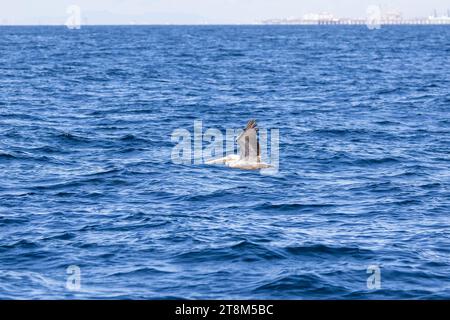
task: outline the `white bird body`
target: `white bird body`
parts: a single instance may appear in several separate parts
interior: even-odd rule
[[[239,146],[240,150],[239,155],[235,155],[235,154],[227,156],[226,157],[206,162],[206,164],[223,164],[231,168],[234,168],[248,170],[255,170],[267,168],[272,167],[268,164],[261,162],[261,159],[259,149],[259,145],[257,137],[257,132],[256,121],[252,120],[248,122],[248,123],[246,128],[242,134],[237,138],[237,142]]]

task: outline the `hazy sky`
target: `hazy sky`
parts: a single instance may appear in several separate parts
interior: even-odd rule
[[[127,24],[132,22],[139,23],[172,23],[176,24],[207,23],[253,23],[264,19],[277,18],[301,17],[307,13],[331,12],[339,17],[365,17],[368,5],[379,5],[385,10],[396,10],[402,12],[405,17],[417,17],[428,16],[436,9],[439,14],[445,14],[450,7],[450,0],[0,0],[0,24],[64,24],[67,16],[66,9],[69,5],[76,4],[82,9],[83,22],[91,24]]]

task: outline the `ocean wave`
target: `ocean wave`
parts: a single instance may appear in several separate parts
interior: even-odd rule
[[[249,189],[249,187],[244,186],[240,186],[240,187],[225,189],[227,190],[217,190],[210,192],[206,194],[188,195],[181,196],[180,199],[188,201],[204,201],[212,199],[223,198],[231,196],[237,194],[242,193]]]
[[[107,276],[110,277],[128,277],[133,276],[144,277],[163,276],[167,274],[173,273],[173,271],[162,270],[157,268],[147,267],[139,267],[141,268],[136,268],[129,270],[124,270],[112,273]]]
[[[295,299],[317,298],[322,296],[326,296],[331,299],[344,295],[352,291],[349,288],[337,285],[327,282],[325,278],[316,274],[307,274],[283,276],[269,282],[262,284],[251,291],[255,294],[267,293],[271,292],[273,296],[280,298],[291,297],[295,297]]]
[[[14,155],[10,153],[5,152],[1,152],[0,150],[0,159],[4,159],[6,160],[11,159],[15,159],[18,158]]]
[[[175,257],[178,261],[185,263],[193,262],[216,261],[226,261],[228,260],[249,262],[263,260],[276,260],[285,258],[282,254],[258,244],[245,240],[231,246],[215,248],[207,248],[195,251],[193,250],[180,254]]]
[[[45,237],[42,238],[43,241],[64,240],[71,240],[76,238],[77,236],[77,234],[73,232],[62,232],[58,234]]]
[[[362,249],[358,247],[340,246],[330,246],[322,244],[310,244],[312,245],[294,246],[286,247],[284,250],[288,253],[294,255],[318,255],[327,254],[336,256],[340,257],[349,255],[355,257],[368,256],[373,255],[372,251],[366,249]]]
[[[339,129],[337,128],[323,128],[319,129],[316,129],[311,131],[310,133],[314,134],[325,135],[331,135],[342,136],[347,135],[362,136],[370,134],[374,134],[372,133],[374,132],[366,129],[346,128]]]
[[[378,158],[368,158],[356,159],[353,163],[356,165],[362,165],[366,166],[370,165],[389,164],[400,163],[401,161],[401,159],[392,157],[380,157]]]
[[[70,142],[82,143],[91,142],[91,141],[89,138],[80,136],[69,132],[62,132],[57,134],[56,133],[56,138],[63,141]]]
[[[261,205],[257,205],[254,209],[259,210],[271,210],[288,211],[295,210],[293,211],[302,210],[316,210],[320,209],[333,207],[335,205],[329,204],[325,204],[321,203],[319,204],[297,203],[269,203],[269,202]]]
[[[26,217],[16,216],[8,217],[10,216],[0,216],[0,227],[1,225],[6,226],[10,226],[14,224],[16,224],[20,225],[25,223],[29,221],[30,220]]]
[[[7,299],[21,299],[25,293],[34,295],[38,298],[44,299],[42,296],[49,292],[59,291],[61,287],[61,282],[37,272],[31,271],[18,271],[4,270],[0,270],[0,292],[3,292],[2,298]]]
[[[36,242],[28,240],[22,239],[10,244],[4,244],[0,245],[0,251],[3,251],[11,249],[28,249],[39,248],[39,246]]]
[[[129,142],[136,142],[149,143],[149,141],[141,137],[138,137],[132,134],[127,134],[119,139],[119,140]]]
[[[112,186],[125,185],[129,182],[124,178],[112,177],[114,178],[109,178],[106,176],[93,176],[88,178],[72,180],[73,181],[62,182],[56,181],[58,182],[48,184],[32,185],[27,187],[28,189],[42,191],[63,190],[67,190],[71,188],[80,187],[88,185],[102,184],[105,183]],[[70,193],[62,193],[59,195],[70,195]],[[92,194],[96,194],[95,190]]]

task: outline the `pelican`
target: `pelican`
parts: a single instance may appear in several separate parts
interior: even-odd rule
[[[261,162],[260,147],[258,140],[257,134],[258,130],[256,120],[249,120],[247,125],[243,132],[238,136],[236,140],[239,146],[240,151],[238,156],[234,154],[215,160],[207,161],[206,164],[223,164],[231,168],[234,168],[248,170],[255,170],[267,168],[272,167],[268,164]]]

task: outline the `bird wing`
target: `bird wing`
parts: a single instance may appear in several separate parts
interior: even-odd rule
[[[257,137],[257,125],[255,120],[250,120],[247,124],[246,128],[245,128],[243,133],[237,138],[237,142],[239,146],[240,152],[240,160],[251,162],[258,162],[259,148]]]

